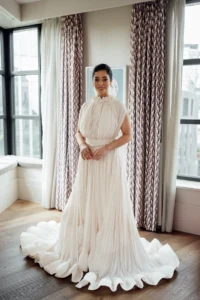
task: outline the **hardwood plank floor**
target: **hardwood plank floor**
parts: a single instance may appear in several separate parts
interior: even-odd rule
[[[150,286],[146,285],[143,289],[136,288],[128,292],[123,291],[119,286],[117,292],[113,293],[107,287],[102,287],[96,291],[88,291],[87,287],[80,289],[75,288],[75,284],[71,282],[70,277],[62,279],[57,278],[48,274],[42,269],[30,258],[24,258],[19,245],[19,239],[20,233],[26,230],[29,226],[34,225],[38,222],[51,220],[60,221],[62,213],[56,210],[46,210],[40,204],[18,200],[0,215],[0,300],[37,300],[41,299],[46,300],[91,300],[95,299],[102,300],[132,300],[200,300],[200,236],[177,232],[170,234],[155,233],[144,231],[140,231],[140,235],[150,241],[156,237],[162,244],[169,243],[176,252],[181,262],[179,267],[172,279],[168,280],[163,279],[157,286]]]

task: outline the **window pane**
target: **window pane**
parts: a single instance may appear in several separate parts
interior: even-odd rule
[[[200,27],[200,17],[199,19],[200,13],[200,4],[195,4],[193,5],[187,5],[185,11],[185,19],[184,40],[184,59],[200,58],[200,35],[198,34],[198,30]]]
[[[2,81],[2,77],[0,74],[0,115],[3,115],[3,86]]]
[[[182,109],[181,118],[184,119],[199,119],[200,117],[200,65],[191,65],[189,66],[184,66],[183,69],[183,74],[182,93],[183,101],[182,105]]]
[[[41,138],[40,133],[40,124],[39,119],[35,120],[27,120],[17,119],[16,122],[15,126],[16,146],[16,155],[20,156],[24,156],[40,158],[40,142]]]
[[[185,124],[181,124],[180,135],[179,151],[178,158],[178,175],[193,177],[199,177],[200,179],[200,125]]]
[[[13,35],[14,59],[14,71],[36,70],[38,70],[38,33],[37,29],[30,29],[26,30],[14,31]]]
[[[38,75],[30,75],[28,76],[15,76],[14,79],[14,99],[15,115],[39,115],[39,100],[38,79]]]
[[[4,149],[4,120],[0,119],[0,155],[4,155],[5,154]]]

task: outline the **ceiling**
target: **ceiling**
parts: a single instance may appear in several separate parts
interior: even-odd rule
[[[133,4],[143,2],[154,1],[156,0],[91,0],[41,0],[0,0],[0,27],[7,29],[8,28],[12,28],[42,23],[43,20],[77,13],[83,13],[105,9],[114,8]]]
[[[16,0],[16,2],[20,3],[18,4],[23,4],[37,2],[42,0]]]

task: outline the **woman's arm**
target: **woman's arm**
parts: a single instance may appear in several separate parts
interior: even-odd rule
[[[77,131],[75,136],[78,144],[81,149],[81,147],[82,145],[87,146],[86,142],[85,144],[85,139],[82,135],[80,131],[79,127],[78,125]]]
[[[92,154],[88,146],[85,141],[85,139],[81,133],[80,131],[79,122],[78,125],[77,132],[75,136],[80,149],[82,158],[85,160],[92,159]]]
[[[108,151],[114,150],[115,149],[129,142],[132,138],[131,129],[130,120],[128,116],[128,114],[126,114],[125,118],[121,127],[122,135],[122,136],[110,143],[105,146]]]

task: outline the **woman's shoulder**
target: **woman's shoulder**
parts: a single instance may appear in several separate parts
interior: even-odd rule
[[[81,106],[81,110],[82,110],[87,107],[90,103],[92,101],[88,101],[84,102]]]
[[[126,108],[125,104],[120,101],[119,99],[115,98],[115,100],[114,104],[119,111],[122,110],[126,110]]]
[[[83,102],[85,103],[82,103],[81,108],[82,110],[87,104],[87,102]]]

